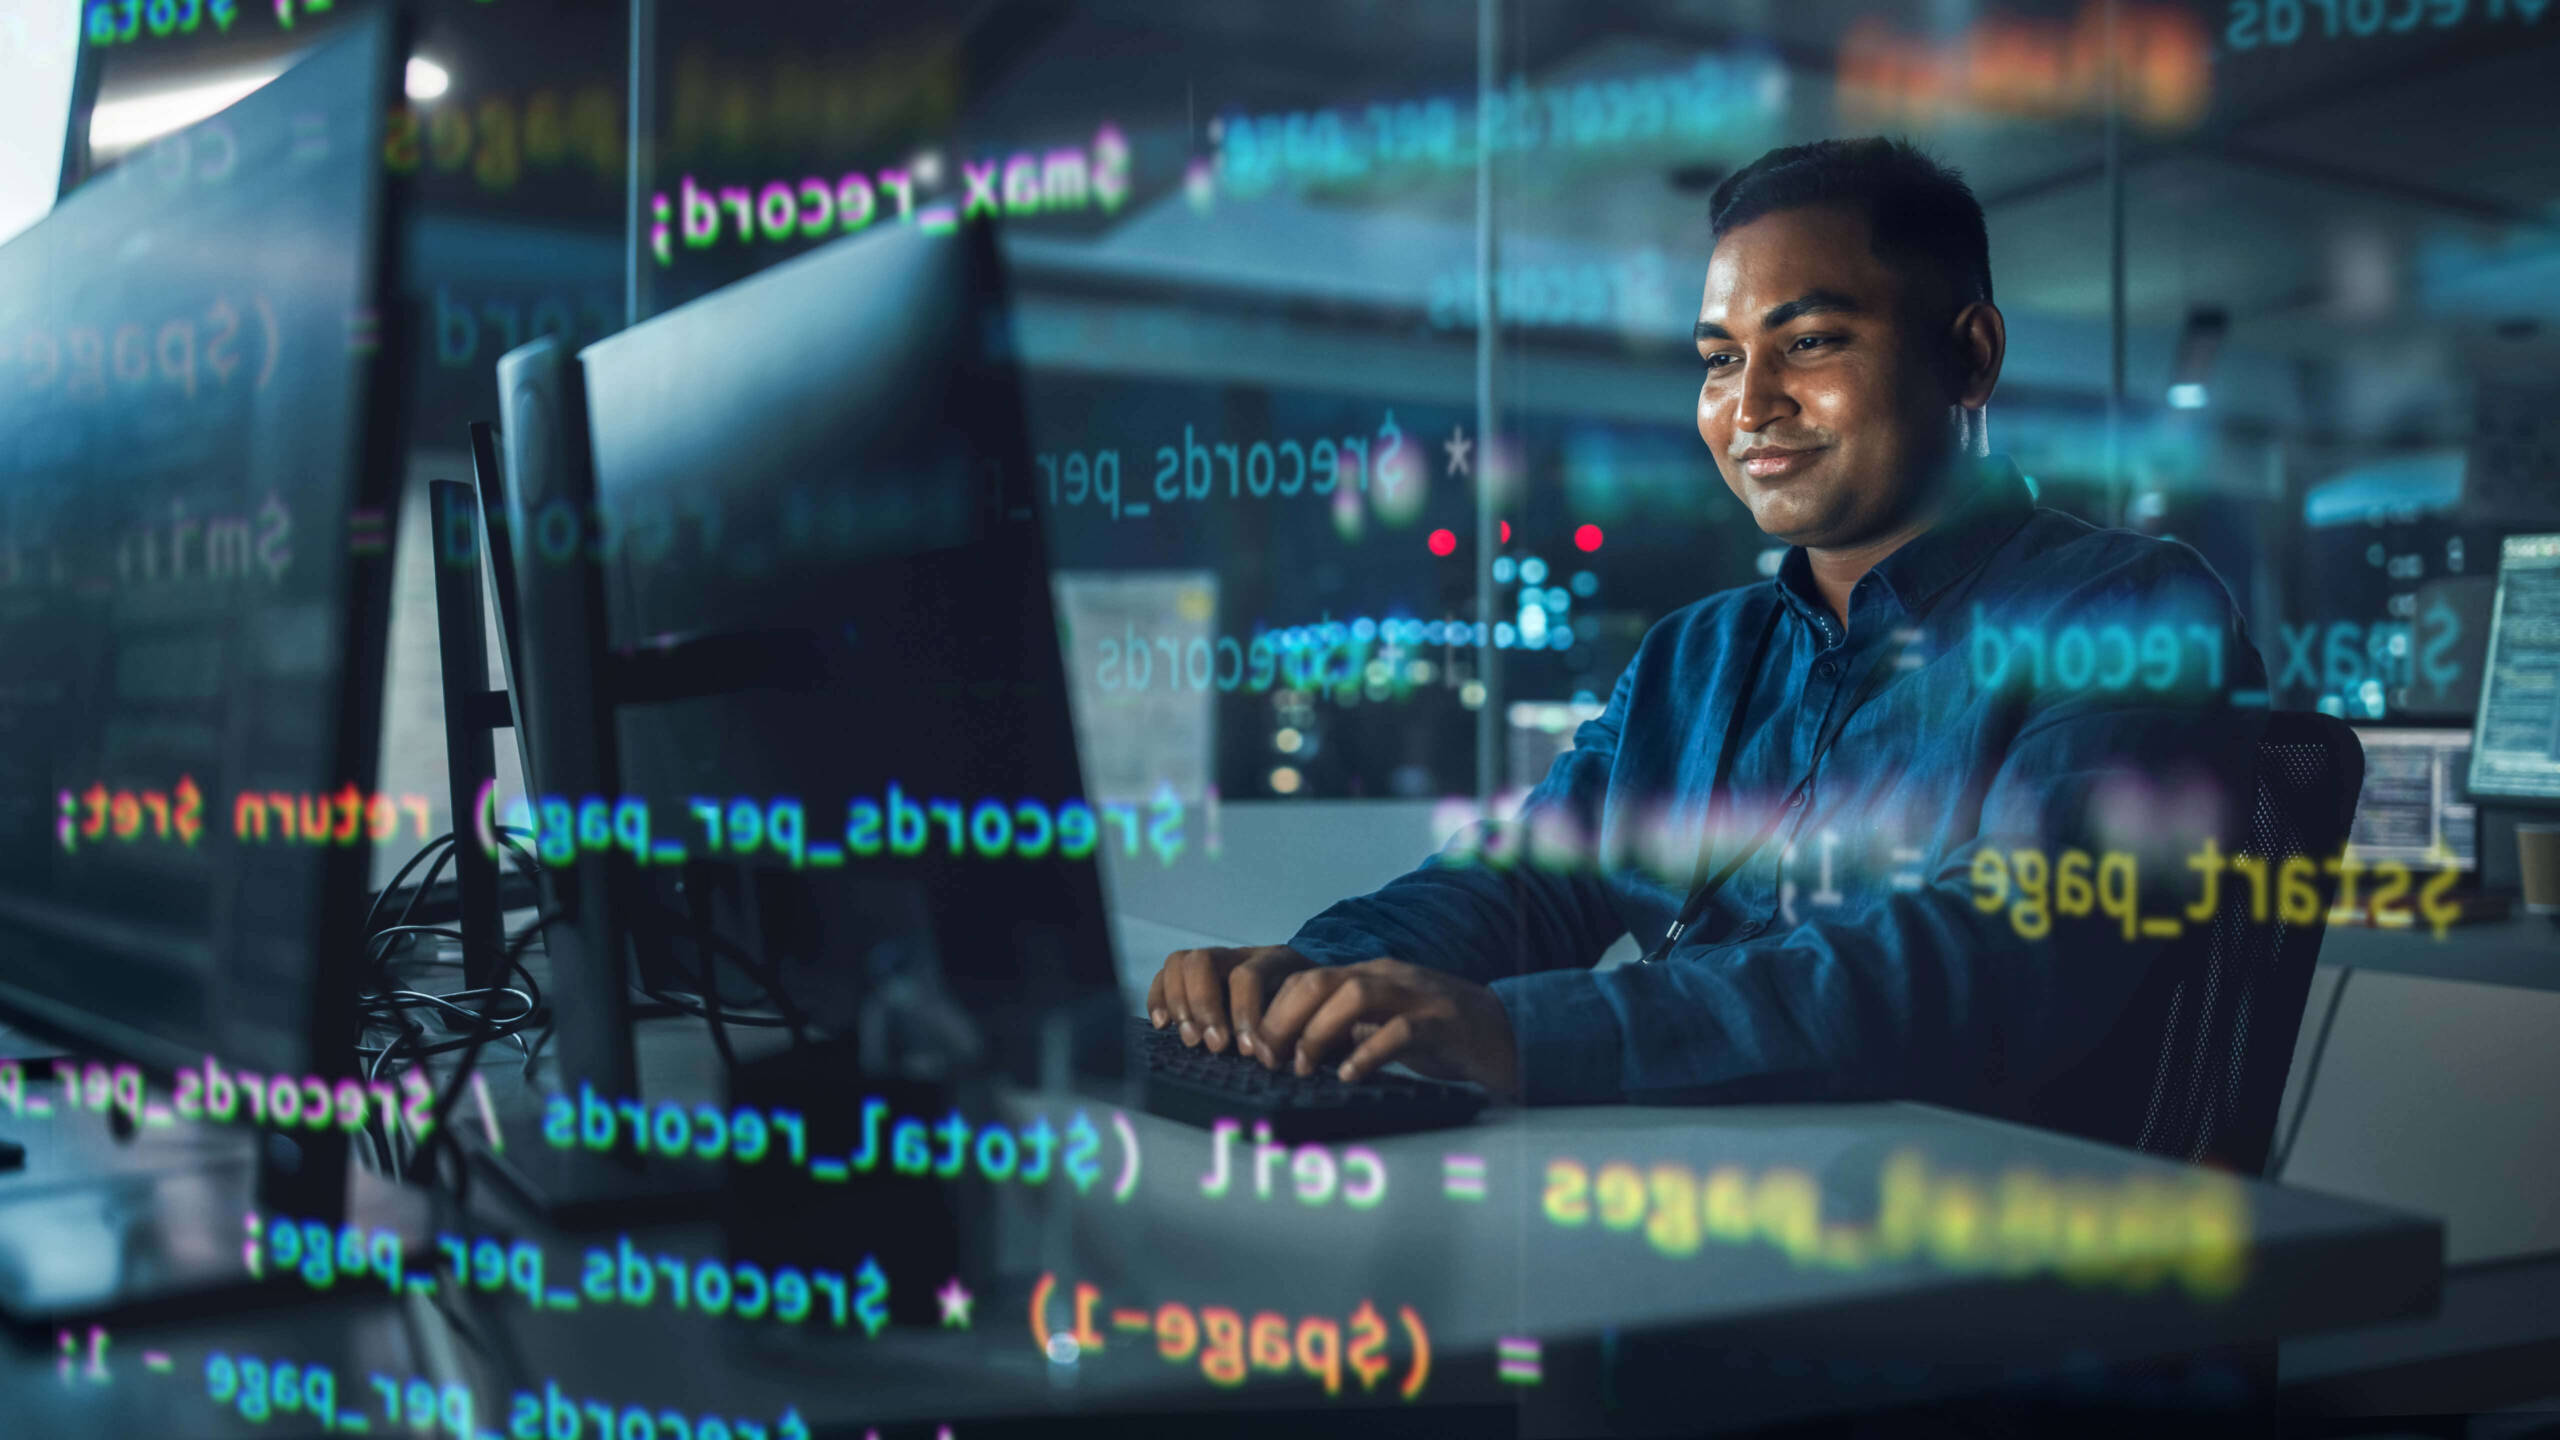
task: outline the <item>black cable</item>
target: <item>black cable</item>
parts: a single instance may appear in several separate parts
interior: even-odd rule
[[[395,874],[391,882],[376,894],[360,929],[360,933],[371,933],[383,903],[394,893],[415,867],[438,849],[451,843],[451,835],[447,834],[424,844]]]
[[[692,918],[646,895],[640,898],[668,923],[688,926],[683,935],[699,949],[714,951],[746,968],[762,989],[759,997],[796,1026],[806,1025],[808,1016],[791,1002],[770,960],[705,928],[694,928]],[[686,976],[696,981],[706,996],[714,994],[713,976],[706,955],[704,974]]]
[[[468,942],[460,932],[433,926],[399,926],[384,930],[374,938],[378,941],[386,936],[428,934],[453,939],[468,946]],[[525,978],[529,993],[508,991],[521,994],[527,1003],[527,1014],[544,1007],[539,987],[527,969],[519,963],[513,968]],[[394,991],[384,990],[359,995],[359,1006],[381,1009],[383,1000]],[[442,997],[423,997],[429,999],[458,1000],[472,998],[483,993],[479,988],[449,993]],[[448,967],[458,966],[461,962],[438,959],[429,959],[410,963]],[[389,980],[387,955],[385,958],[377,978]],[[510,1023],[520,1017],[510,1017]],[[411,988],[407,993],[418,994]]]
[[[495,829],[502,842],[519,860],[521,867],[529,877],[538,877],[542,872],[542,867],[535,855],[515,838],[519,836],[534,838],[534,831],[504,826]]]
[[[376,1114],[369,1129],[369,1134],[375,1139],[381,1154],[384,1171],[391,1176],[395,1184],[399,1183],[402,1174],[395,1128],[396,1116]],[[389,1055],[397,1048],[399,1040],[395,1039],[374,1052],[366,1068],[367,1089],[380,1082],[380,1072]]]
[[[532,979],[532,972],[520,961],[515,961],[515,966],[508,966],[526,981],[521,993],[513,986],[501,986],[511,994],[525,994],[525,1015],[530,1015],[537,1010],[548,1010],[543,1001],[543,987]],[[359,994],[355,1001],[367,1007],[379,1007],[379,1002],[390,993],[388,988],[366,994]],[[470,999],[481,993],[478,989],[456,989],[456,992],[445,992],[442,999]],[[441,966],[445,969],[458,969],[462,961],[409,961],[424,966]],[[429,935],[453,935],[453,930],[428,930]],[[518,1017],[509,1017],[509,1022],[515,1022]],[[409,985],[398,989],[410,989]]]
[[[509,963],[508,968],[523,980],[532,1010],[546,1010],[547,1004],[537,980],[519,957]],[[385,929],[377,938],[402,933],[434,935],[455,940],[468,949],[471,942],[458,931],[432,926],[410,926]],[[442,959],[407,962],[445,968],[462,968],[462,962]],[[377,967],[376,980],[389,980],[388,957]],[[386,992],[372,992],[359,997],[360,1003],[371,1003]],[[449,993],[447,999],[477,995],[479,990]]]
[[[728,1033],[728,1020],[722,1009],[718,993],[716,963],[709,955],[702,955],[702,1008],[700,1012],[710,1031],[717,1051],[726,1069],[735,1073],[739,1063]],[[695,937],[698,942],[711,938],[705,925],[699,929]]]
[[[368,1084],[378,1083],[384,1068],[403,1052],[414,1061],[459,1049],[474,1048],[500,1037],[514,1039],[530,1067],[534,1052],[520,1033],[547,1014],[539,986],[520,956],[531,929],[505,952],[505,969],[524,976],[527,991],[502,986],[458,991],[439,996],[411,989],[397,989],[362,997],[367,1030],[378,1024],[393,1023],[398,1030],[377,1049],[359,1044],[357,1054],[371,1057],[366,1071]],[[424,933],[469,943],[458,931],[404,923],[377,930],[367,944],[378,947],[385,939],[404,941]],[[449,1032],[472,1026],[467,1038],[427,1044],[428,1032],[405,1013],[422,1007],[436,1010]],[[396,1179],[402,1174],[397,1138],[386,1123],[369,1135],[383,1164]],[[488,1011],[495,994],[510,994],[524,1007],[514,1015],[496,1016]],[[449,843],[417,893],[422,893],[452,854]],[[377,976],[388,980],[389,952],[376,950]],[[480,1010],[466,1009],[459,1001],[481,1000]]]
[[[545,1025],[527,1051],[521,1077],[530,1083],[534,1068],[548,1042],[556,1033],[557,1025]]]
[[[429,925],[396,924],[384,927],[367,937],[366,943],[370,953],[385,938],[397,936],[423,934],[434,935],[467,943],[467,938],[459,929]],[[371,953],[368,957],[378,960],[384,958],[382,953]]]
[[[508,1036],[518,1033],[536,1012],[530,997],[511,987],[489,987],[485,989],[454,992],[444,997],[413,990],[390,991],[376,1002],[377,1010],[401,1011],[427,1006],[456,1015],[485,1029],[493,1036]],[[492,1020],[483,1013],[467,1010],[455,1002],[495,994],[513,995],[526,1007],[517,1014]],[[449,1030],[455,1027],[448,1019],[445,1024]]]
[[[441,874],[443,862],[452,859],[450,853],[459,843],[455,832],[446,832],[427,841],[405,862],[386,886],[374,896],[359,932],[371,936],[384,905],[422,862],[438,856],[438,865],[411,895],[398,922],[405,925],[419,900]],[[538,860],[516,837],[532,837],[534,832],[518,827],[499,826],[494,828],[501,841],[517,858],[521,869],[531,878],[542,873]]]
[[[760,988],[754,1000],[783,1006],[764,974],[765,962],[741,944],[724,938],[704,927],[696,927],[691,917],[662,904],[650,897],[642,897],[665,923],[686,927],[680,933],[681,938],[692,943],[700,950],[711,951],[730,959],[747,969]],[[707,970],[701,974],[685,971],[685,978],[695,981],[699,987],[708,991],[710,976]],[[683,972],[682,963],[669,954],[668,961]]]
[[[420,1047],[410,1053],[410,1058],[415,1059],[448,1053],[465,1048],[476,1042],[499,1037],[491,1035],[474,1034]],[[358,1053],[369,1055],[399,1051],[400,1046],[398,1042],[381,1052],[360,1049]],[[511,1036],[518,1032],[506,1032]]]
[[[2306,1116],[2327,1045],[2345,993],[2355,971],[2354,966],[2342,967],[2325,1009],[2306,1068],[2302,1088],[2288,1130],[2270,1162],[2267,1172],[2268,1179],[2280,1180],[2288,1163]]]
[[[801,1019],[766,969],[764,958],[717,935],[700,915],[676,911],[650,895],[640,894],[635,897],[668,924],[682,926],[681,934],[693,943],[703,964],[699,975],[684,972],[682,964],[670,954],[667,961],[700,988],[700,1009],[680,1004],[659,992],[645,990],[641,992],[683,1013],[704,1018],[724,1067],[734,1072],[740,1064],[727,1030],[727,1011],[718,994],[715,955],[726,955],[748,969],[762,989],[759,998],[771,1003],[782,1013],[784,1025],[793,1031],[796,1046],[804,1043]]]
[[[450,1137],[449,1117],[475,1067],[480,1052],[494,1035],[486,1028],[465,1042],[452,1076],[433,1104],[417,1158],[425,1162],[430,1179],[435,1175],[436,1154],[441,1150],[452,1153],[458,1178],[457,1196],[467,1196],[469,1165]],[[511,967],[534,936],[558,919],[557,912],[544,914],[508,941],[507,958]],[[484,1007],[482,1019],[488,1018]]]
[[[432,889],[447,865],[456,858],[457,847],[452,836],[448,834],[438,838],[444,842],[444,847],[419,884],[412,892],[394,925],[404,927],[410,924],[416,910],[428,891]]]
[[[429,841],[395,877],[393,883],[377,896],[373,907],[369,910],[364,928],[368,935],[412,932],[419,928],[410,924],[417,907],[441,877],[446,866],[458,860],[460,840],[455,832],[446,832]],[[394,924],[379,931],[373,930],[381,904],[416,864],[432,853],[435,857],[434,863],[413,891]],[[541,874],[538,861],[514,837],[531,833],[512,827],[499,827],[497,833],[529,877]],[[461,938],[457,932],[434,931],[457,939]]]
[[[642,989],[638,993],[664,1007],[663,1013],[688,1015],[697,1018],[708,1018],[709,1010],[701,998],[676,992]],[[719,1014],[724,1023],[750,1027],[773,1028],[788,1028],[793,1022],[786,1016],[757,1014],[724,1009]],[[651,1018],[634,1009],[635,1018]]]
[[[365,928],[366,957],[369,964],[369,980],[378,983],[385,977],[388,956],[373,947],[381,935],[412,934],[427,928],[410,924],[421,899],[434,884],[454,855],[453,835],[448,833],[435,838],[415,861],[432,852],[436,858],[391,925],[376,930],[370,912]],[[377,896],[376,910],[383,897]]]

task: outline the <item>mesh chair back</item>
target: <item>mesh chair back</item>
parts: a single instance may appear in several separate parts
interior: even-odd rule
[[[2342,852],[2360,790],[2364,764],[2360,743],[2345,723],[2317,712],[2279,711],[2268,715],[2241,853],[2267,858],[2268,912],[2263,919],[2252,914],[2252,888],[2245,876],[2226,871],[2217,909],[2205,938],[2188,948],[2189,968],[2169,994],[2165,1028],[2136,1149],[2183,1160],[2207,1162],[2251,1176],[2264,1169],[2317,954],[2336,889],[2336,876],[2317,870],[2318,912],[2309,923],[2287,923],[2276,903],[2276,875],[2290,857],[2334,858]]]

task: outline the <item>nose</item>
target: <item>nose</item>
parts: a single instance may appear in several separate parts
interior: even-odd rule
[[[1744,433],[1760,432],[1773,422],[1797,413],[1799,409],[1781,382],[1779,367],[1746,359],[1735,400],[1735,428]]]

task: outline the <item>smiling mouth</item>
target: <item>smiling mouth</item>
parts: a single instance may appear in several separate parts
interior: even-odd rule
[[[1821,447],[1797,450],[1779,449],[1761,449],[1747,452],[1741,461],[1745,473],[1756,479],[1776,477],[1794,473],[1810,465],[1821,452]]]

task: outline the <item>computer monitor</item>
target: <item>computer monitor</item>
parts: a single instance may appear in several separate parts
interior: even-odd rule
[[[2496,595],[2492,607],[2488,648],[2474,729],[2469,788],[2476,796],[2533,801],[2560,801],[2560,535],[2507,536],[2502,543]]]
[[[672,911],[680,876],[691,904],[725,888],[736,900],[721,922],[768,962],[756,979],[822,1027],[867,1037],[864,1067],[954,1064],[1027,1082],[1120,1073],[1120,1004],[1095,852],[1126,837],[1082,787],[1043,536],[1030,497],[1027,441],[995,241],[978,225],[953,234],[906,226],[840,241],[604,339],[582,352],[610,644],[631,651],[703,634],[797,635],[809,646],[810,669],[725,693],[622,708],[615,718],[624,789],[652,816],[647,903]]]
[[[2356,732],[2365,756],[2364,779],[2349,839],[2356,855],[2365,862],[2394,861],[2433,867],[2448,859],[2467,872],[2478,868],[2478,821],[2475,807],[2463,799],[2463,783],[2473,738],[2468,730],[2359,727]]]
[[[177,138],[219,126],[232,162],[218,184],[148,174],[84,186],[0,253],[0,779],[0,1009],[81,1055],[123,1061],[164,1078],[214,1062],[235,1076],[352,1075],[354,966],[370,846],[408,833],[373,790],[389,583],[397,335],[383,308],[388,270],[380,133],[400,50],[396,12],[369,14],[259,90]],[[118,1293],[176,1283],[189,1258],[170,1230],[130,1242],[119,1265],[58,1266],[39,1253],[62,1237],[0,1201],[0,1307],[24,1316],[113,1304]],[[331,1214],[345,1196],[344,1132],[288,1126],[262,1134],[260,1196]],[[219,1231],[195,1262],[238,1254],[238,1212],[200,1217]],[[215,1211],[200,1188],[186,1204]]]
[[[472,513],[459,517],[440,512],[435,517],[441,539],[452,525],[470,526],[476,521],[481,533],[492,535],[493,543],[479,548],[486,574],[483,592],[492,609],[502,684],[511,694],[520,682],[521,669],[518,657],[525,644],[521,614],[522,599],[515,572],[513,546],[493,539],[505,533],[509,488],[497,433],[492,425],[474,421],[468,428],[477,504]],[[521,726],[509,726],[522,776],[531,776],[531,762]]]

